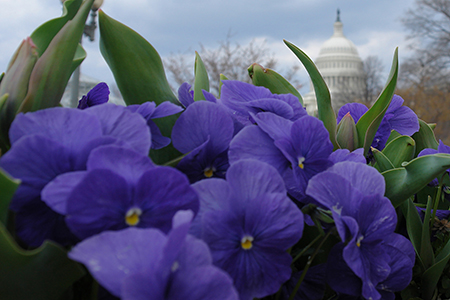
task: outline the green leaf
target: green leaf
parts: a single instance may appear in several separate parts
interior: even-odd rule
[[[401,206],[402,212],[406,219],[406,225],[409,238],[414,248],[420,263],[423,269],[425,269],[424,263],[423,263],[421,255],[422,243],[422,222],[418,212],[412,200],[408,198],[408,200],[402,203]]]
[[[386,145],[390,143],[391,141],[400,136],[402,135],[400,134],[396,131],[395,130],[391,130],[391,133],[387,141],[386,140]]]
[[[224,79],[225,80],[229,80],[228,79],[225,75],[221,74],[220,75],[219,91],[219,99],[220,97],[221,88],[223,84]]]
[[[10,177],[7,173],[0,169],[0,222],[6,225],[6,223],[10,201],[12,198],[21,181],[17,179]]]
[[[195,55],[195,63],[194,72],[195,76],[194,83],[194,101],[203,100],[205,100],[202,90],[209,91],[210,88],[208,74],[204,64],[200,56],[196,50]]]
[[[165,74],[161,58],[153,46],[140,35],[125,25],[113,19],[100,10],[99,15],[100,41],[100,49],[103,56],[111,70],[122,95],[127,105],[134,104],[141,104],[148,101],[152,101],[159,104],[165,101],[169,101],[176,104],[180,104],[171,90]]]
[[[386,145],[382,152],[389,160],[395,168],[401,167],[402,162],[407,162],[414,158],[415,150],[415,141],[411,137],[407,136],[399,136]]]
[[[60,101],[72,72],[74,64],[78,63],[80,54],[76,58],[77,49],[79,49],[79,42],[83,34],[85,23],[91,9],[94,0],[84,0],[75,16],[61,28],[51,41],[45,51],[39,58],[34,67],[30,77],[28,92],[19,109],[19,112],[35,111],[40,109],[57,106]]]
[[[381,173],[388,170],[393,169],[394,169],[394,165],[392,163],[382,152],[377,149],[372,147],[372,153],[374,157],[375,161],[375,163],[373,166]]]
[[[415,156],[417,156],[420,152],[421,151],[426,148],[438,149],[438,145],[439,145],[437,141],[433,130],[430,126],[430,125],[425,122],[424,121],[419,119],[419,124],[420,126],[419,131],[413,134],[412,137],[416,142],[416,147]]]
[[[25,251],[18,246],[7,231],[2,223],[0,223],[0,266],[0,291],[1,299],[8,300],[26,299],[41,300],[45,300],[60,299],[62,295],[73,283],[81,278],[85,273],[81,265],[71,260],[67,257],[67,253],[63,248],[52,242],[47,241],[40,247],[31,251]]]
[[[374,104],[359,120],[356,125],[358,133],[358,139],[361,144],[359,146],[364,148],[364,155],[366,156],[369,150],[376,133],[386,111],[392,99],[396,85],[398,73],[398,49],[396,49],[394,55],[393,61],[390,73],[386,84],[383,90]]]
[[[430,238],[430,225],[431,211],[433,204],[433,202],[429,196],[425,213],[422,229],[422,236],[421,241],[420,256],[424,265],[426,269],[433,265],[435,261],[434,260],[434,254]]]
[[[450,154],[441,154],[427,155],[416,158],[405,164],[402,167],[389,170],[381,173],[384,176],[386,184],[386,189],[385,196],[390,199],[394,207],[398,207],[401,203],[419,191],[435,178],[446,171],[446,169],[450,168]]]
[[[37,28],[30,36],[34,43],[37,47],[37,51],[40,57],[47,48],[50,43],[55,36],[63,27],[68,21],[73,19],[80,7],[83,0],[68,0],[63,3],[63,14],[59,17],[48,21]],[[86,53],[80,43],[77,48],[71,69],[71,74],[77,68],[86,57]]]
[[[69,20],[73,19],[76,14],[81,6],[82,0],[68,0],[63,3],[63,14],[59,17],[48,21],[43,24],[36,29],[34,31],[30,36],[34,43],[37,47],[37,51],[40,57],[43,54],[55,36],[64,26]]]
[[[100,43],[100,49],[102,54],[110,68],[113,74],[119,89],[127,105],[134,104],[141,104],[147,101],[152,101],[159,104],[165,101],[169,101],[175,104],[179,105],[179,103],[169,86],[160,56],[150,43],[137,33],[128,27],[106,15],[103,11],[99,11]],[[163,149],[157,150],[151,150],[150,156],[155,163],[159,164],[163,164],[181,155],[171,144]],[[155,120],[156,123],[164,136],[170,137],[172,129],[179,115],[173,115]]]
[[[292,94],[298,98],[300,103],[303,105],[303,100],[298,90],[293,87],[288,81],[279,74],[271,69],[265,68],[258,64],[254,63],[248,68],[248,72],[253,84],[256,86],[262,86],[268,88],[272,93],[277,94]]]
[[[436,257],[436,263],[424,272],[422,276],[423,299],[432,299],[433,295],[443,271],[445,268],[450,258],[450,239],[445,246],[441,251]]]
[[[289,42],[284,39],[284,42],[290,50],[294,53],[304,66],[308,73],[311,78],[312,83],[316,94],[318,110],[318,118],[323,122],[329,133],[330,139],[334,147],[334,149],[338,149],[339,147],[336,141],[336,126],[337,128],[336,116],[331,104],[331,96],[328,88],[325,82],[317,68],[312,60],[301,50],[296,46]]]

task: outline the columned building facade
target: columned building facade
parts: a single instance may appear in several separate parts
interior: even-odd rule
[[[365,83],[363,67],[363,63],[353,42],[345,37],[343,31],[343,24],[340,19],[340,14],[338,9],[337,14],[337,18],[334,24],[334,32],[331,38],[326,41],[322,46],[319,55],[315,61],[316,66],[324,79],[330,91],[333,108],[336,110],[346,103],[355,101],[363,94],[365,87]],[[317,110],[317,106],[316,97],[312,83],[310,83],[310,92],[303,97],[305,106],[309,114],[314,114]]]

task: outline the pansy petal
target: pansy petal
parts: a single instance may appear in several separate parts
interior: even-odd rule
[[[288,104],[284,102],[277,99],[259,99],[257,100],[253,100],[246,103],[246,105],[250,108],[249,110],[256,113],[261,111],[264,112],[271,112],[284,118],[289,119],[293,118],[294,114],[292,107]]]
[[[239,199],[231,197],[237,201],[243,201],[257,199],[263,195],[277,193],[285,194],[286,190],[282,179],[276,169],[268,164],[255,160],[249,159],[241,160],[231,165],[227,172],[227,181],[234,195],[239,195]]]
[[[290,135],[291,129],[293,122],[286,119],[275,114],[268,112],[262,112],[252,116],[260,128],[266,133],[274,140],[285,139],[290,139]]]
[[[257,126],[248,126],[239,132],[233,139],[230,144],[230,148],[228,153],[230,164],[242,159],[256,159],[267,163],[276,168],[281,175],[288,168],[290,164],[283,154],[274,144],[274,140]]]
[[[193,91],[191,89],[191,85],[186,82],[185,82],[179,87],[178,92],[178,99],[182,105],[186,108],[192,104],[194,103],[193,95]]]
[[[69,227],[79,238],[83,239],[106,230],[117,230],[126,228],[125,217],[128,208],[132,205],[131,200],[131,189],[125,179],[109,170],[103,169],[96,169],[88,172],[80,183],[74,188],[67,201],[67,213],[66,222]]]
[[[199,197],[200,205],[199,211],[196,217],[191,224],[190,233],[199,238],[201,238],[202,234],[202,218],[204,213],[208,211],[226,210],[229,204],[228,199],[230,195],[230,189],[228,184],[225,180],[217,178],[212,178],[207,180],[202,180],[192,185],[192,187],[197,193]]]
[[[385,191],[385,181],[383,176],[374,168],[366,165],[362,166],[361,164],[349,161],[338,163],[333,166],[326,171],[328,172],[332,172],[340,175],[344,178],[351,182],[353,187],[359,190],[362,194],[367,195],[377,194],[378,195],[383,196]]]
[[[150,272],[146,271],[148,272],[134,273],[127,276],[123,279],[120,292],[120,298],[124,300],[146,300],[150,299],[155,300],[166,300],[167,282],[166,278],[160,276],[154,272]]]
[[[82,97],[82,98],[79,102],[78,107],[79,109],[83,109],[96,105],[102,104],[108,102],[109,98],[110,91],[108,86],[105,82],[101,82],[89,91],[87,95]]]
[[[389,199],[385,197],[377,195],[370,195],[362,198],[359,207],[358,223],[364,235],[364,240],[374,242],[381,241],[394,231],[397,223],[397,214]]]
[[[363,154],[358,152],[357,149],[352,152],[351,152],[347,149],[337,149],[329,156],[329,160],[335,163],[346,161],[351,161],[366,164],[366,159]],[[358,148],[361,149],[363,148]]]
[[[179,113],[184,110],[183,109],[183,108],[179,106],[168,101],[163,101],[165,102],[160,103],[155,109],[151,117],[151,119],[160,118],[172,115]]]
[[[70,149],[74,152],[84,146],[86,142],[102,135],[101,127],[100,123],[95,116],[87,114],[82,110],[58,107],[38,111],[31,113],[21,114],[17,115],[15,121],[12,123],[10,131],[10,140],[13,145],[19,138],[26,135],[39,134],[48,138],[56,141]]]
[[[178,119],[173,128],[172,135],[172,140],[174,147],[182,153],[186,153],[196,148],[202,144],[210,137],[213,149],[215,153],[219,153],[227,149],[232,137],[234,128],[232,119],[222,107],[216,104],[204,101],[200,101],[189,106],[182,115]]]
[[[149,157],[136,152],[134,150],[112,145],[113,146],[105,146],[99,147],[91,151],[87,164],[88,170],[99,169],[107,169],[112,171],[126,179],[129,183],[136,184],[138,180],[142,175],[145,172],[155,166]]]
[[[69,196],[78,183],[83,179],[86,174],[86,171],[79,171],[75,172],[70,172],[61,174],[51,181],[42,189],[41,194],[42,201],[44,201],[51,209],[60,214],[64,215],[67,213],[66,208],[67,204],[67,200]]]
[[[15,230],[17,235],[21,241],[32,247],[38,247],[46,240],[52,240],[62,245],[72,245],[80,240],[72,234],[65,223],[64,216],[55,212],[51,209],[42,201],[38,199],[34,199],[34,201],[30,201],[18,209],[15,214]]]
[[[350,112],[350,114],[355,122],[356,124],[363,114],[365,114],[368,110],[368,108],[364,105],[360,103],[347,103],[339,109],[338,115],[337,118],[337,123],[339,123],[344,116],[348,113]]]
[[[229,275],[214,266],[203,266],[190,271],[183,272],[183,271],[176,273],[174,277],[168,293],[167,299],[182,300],[213,299],[234,300],[238,300],[239,298],[237,293],[233,286],[233,282]],[[191,280],[195,277],[195,281]]]
[[[163,233],[158,230],[152,229],[127,228],[125,230],[113,232],[110,231],[101,233],[85,240],[78,244],[69,252],[68,256],[74,260],[83,263],[89,270],[92,276],[103,286],[115,296],[120,297],[121,293],[122,282],[129,274],[138,273],[150,268],[154,268],[156,264],[162,255],[162,246],[167,240]]]
[[[132,146],[134,150],[147,156],[150,149],[151,141],[151,134],[147,127],[146,120],[140,115],[129,111],[124,107],[106,103],[107,104],[94,106],[83,111],[95,115],[100,120],[103,134],[105,135],[112,136],[125,141]]]
[[[39,135],[31,135],[23,138],[16,142],[12,148],[0,158],[0,166],[9,173],[12,177],[21,179],[22,182],[15,194],[11,204],[11,209],[16,210],[21,206],[35,198],[40,196],[41,189],[58,175],[67,172],[73,171],[73,158],[70,154],[67,148],[54,141]]]
[[[142,210],[141,219],[138,226],[145,227],[155,227],[167,233],[172,228],[172,219],[176,212],[180,210],[191,210],[196,214],[199,208],[199,204],[198,197],[194,190],[190,187],[189,183],[185,175],[175,169],[167,167],[156,167],[142,174],[136,187],[135,194],[135,205]]]
[[[294,245],[301,238],[303,230],[303,215],[299,208],[284,194],[270,194],[266,193],[267,194],[258,196],[258,201],[253,201],[247,204],[245,211],[245,217],[244,230],[247,232],[258,232],[258,235],[254,236],[254,247],[270,249],[284,247],[286,250]]]
[[[355,275],[353,271],[349,268],[347,264],[344,260],[342,256],[342,252],[344,247],[344,243],[337,243],[331,250],[328,257],[326,268],[326,282],[331,288],[337,292],[349,295],[356,296],[361,295],[361,287],[362,283],[360,278]]]

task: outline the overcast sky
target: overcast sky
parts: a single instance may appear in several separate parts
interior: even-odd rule
[[[192,59],[201,42],[206,47],[217,47],[219,41],[224,40],[229,32],[233,33],[232,41],[245,45],[253,39],[266,40],[266,44],[275,55],[280,71],[290,65],[300,64],[297,59],[283,43],[283,39],[290,41],[306,52],[313,60],[317,57],[320,47],[332,35],[337,7],[341,12],[341,20],[344,25],[344,33],[357,47],[362,59],[370,55],[380,56],[387,74],[390,67],[395,47],[399,47],[400,62],[409,55],[407,34],[400,21],[407,9],[413,7],[414,0],[259,0],[192,0],[188,1],[174,0],[128,0],[104,0],[102,10],[111,17],[129,26],[146,38],[157,50],[162,57],[174,54],[192,51]],[[0,0],[0,72],[5,71],[9,60],[20,42],[42,23],[61,14],[61,4],[59,0]],[[82,73],[111,84],[114,80],[98,49],[98,30],[96,40],[91,43],[86,37],[82,43],[89,55],[82,65]],[[303,68],[299,73],[300,78],[307,85],[308,78]]]

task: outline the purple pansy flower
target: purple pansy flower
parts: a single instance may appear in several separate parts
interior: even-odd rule
[[[152,138],[152,149],[160,149],[170,144],[170,138],[163,136],[160,131],[158,127],[152,119],[156,119],[176,114],[184,110],[180,107],[168,101],[166,101],[156,106],[155,102],[146,102],[140,105],[130,105],[125,108],[128,110],[137,113],[143,116],[147,120],[147,124],[150,129]]]
[[[108,102],[109,98],[110,91],[109,88],[106,83],[102,82],[93,87],[93,88],[89,91],[87,95],[81,96],[83,97],[79,100],[78,109],[83,109]]]
[[[294,122],[288,120],[271,113],[259,113],[253,117],[257,122],[258,126],[248,126],[242,130],[235,136],[230,144],[229,157],[230,162],[232,163],[241,159],[252,158],[266,162],[276,168],[284,180],[288,191],[295,199],[302,201],[305,197],[304,193],[309,179],[316,174],[325,170],[333,164],[328,158],[332,152],[333,147],[329,139],[329,135],[322,122],[315,117],[305,116]]]
[[[234,128],[232,119],[224,108],[217,104],[204,101],[199,101],[190,105],[183,114],[179,117],[172,130],[172,138],[174,147],[182,153],[189,153],[178,163],[177,168],[187,175],[192,183],[205,178],[216,177],[224,178],[226,170],[229,166],[227,152],[230,142],[233,136]]]
[[[450,154],[450,147],[446,145],[440,140],[439,141],[438,149],[426,148],[419,152],[418,157],[420,157],[426,155],[430,155],[440,153],[445,153]],[[439,184],[439,182],[437,178],[435,178],[428,184],[434,186],[438,186]],[[447,173],[450,173],[450,169],[447,169]]]
[[[64,108],[52,108],[30,113],[18,115],[12,125],[10,131],[11,149],[0,158],[0,166],[14,177],[23,180],[13,198],[10,207],[16,214],[16,227],[18,236],[26,243],[31,246],[38,246],[46,239],[54,240],[64,244],[73,243],[74,238],[65,225],[64,217],[50,209],[41,199],[41,190],[50,182],[60,174],[77,171],[85,170],[87,158],[92,150],[102,145],[115,144],[130,148],[143,155],[147,155],[150,147],[151,138],[144,119],[140,115],[129,112],[122,107],[110,104],[104,104],[91,107],[83,110]]]
[[[189,83],[185,82],[179,87],[178,92],[178,99],[181,104],[186,108],[192,104],[194,103],[194,90],[193,92],[192,87]],[[216,103],[218,101],[217,100],[213,94],[202,89],[202,93],[205,99],[206,100],[210,102]]]
[[[212,260],[207,245],[202,241],[187,234],[192,216],[192,212],[186,211],[180,211],[174,216],[172,229],[167,236],[161,231],[153,229],[130,228],[115,232],[105,232],[87,239],[75,246],[69,254],[70,258],[86,265],[93,277],[104,287],[115,296],[125,299],[142,300],[147,299],[170,300],[199,300],[214,299],[237,300],[238,296],[233,286],[231,278],[225,273],[211,264]]]
[[[391,130],[395,130],[402,135],[406,135],[410,136],[419,130],[419,124],[417,115],[408,107],[402,105],[404,101],[400,96],[394,95],[389,106],[386,111],[372,143],[372,147],[382,150],[384,147],[391,133]],[[368,109],[365,105],[358,103],[348,103],[339,109],[337,120],[338,123],[349,112],[356,124],[362,115],[366,113]]]
[[[196,235],[200,235],[210,248],[214,264],[227,272],[233,279],[241,300],[245,300],[264,297],[277,292],[281,285],[290,278],[291,274],[290,264],[292,259],[286,250],[291,247],[301,238],[303,229],[303,215],[297,207],[286,195],[286,191],[282,179],[274,168],[264,163],[254,160],[242,160],[231,165],[226,176],[226,181],[222,179],[201,180],[193,185],[200,197],[200,211],[195,221],[201,224],[193,229]]]
[[[307,115],[306,111],[302,106],[297,97],[291,94],[274,94],[267,88],[253,85],[248,83],[238,81],[224,80],[221,90],[221,96],[219,102],[229,108],[234,118],[243,126],[245,126],[256,123],[251,114],[256,114],[260,112],[271,112],[284,118],[293,121]]]
[[[45,187],[42,193],[43,200],[52,208],[59,213],[66,215],[66,222],[71,231],[79,238],[83,239],[106,230],[119,230],[131,226],[147,228],[154,227],[166,232],[170,231],[172,218],[178,210],[189,209],[196,213],[199,205],[197,196],[184,175],[175,169],[167,167],[156,167],[147,156],[139,154],[132,150],[114,146],[103,146],[92,151],[87,162],[87,170],[63,174],[57,177]]]
[[[357,162],[365,164],[367,163],[366,159],[363,154],[363,148],[359,148],[351,152],[347,149],[338,149],[333,152],[329,157],[329,159],[333,164],[344,161],[350,161]]]
[[[397,248],[404,255],[410,258],[410,253],[414,251],[410,242],[405,242],[404,237],[394,232],[397,220],[396,212],[390,201],[384,196],[385,184],[383,176],[374,168],[358,163],[345,161],[336,164],[329,169],[313,177],[309,182],[306,193],[327,209],[331,210],[339,235],[342,241],[333,248],[328,259],[328,284],[338,292],[356,296],[360,294],[365,298],[376,300],[382,298],[378,286],[387,280],[395,268],[389,247]],[[408,284],[412,275],[411,270],[415,262],[410,262],[401,266],[402,271],[410,275]],[[350,268],[345,273],[345,264]]]

